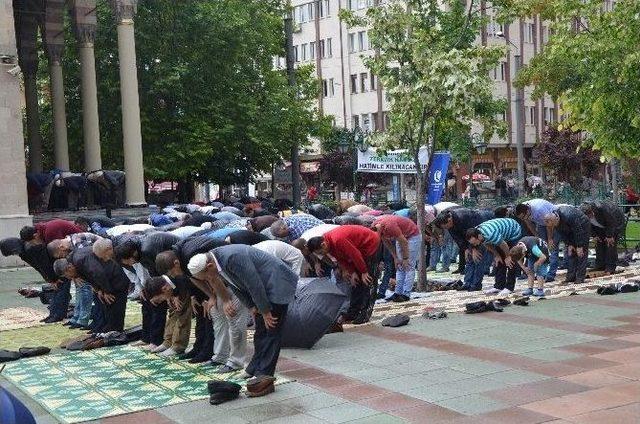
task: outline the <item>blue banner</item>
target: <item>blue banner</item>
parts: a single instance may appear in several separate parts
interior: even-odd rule
[[[445,189],[446,189],[447,177],[446,179],[450,160],[450,152],[435,152],[429,168],[429,177],[427,191],[427,203],[432,205],[440,202]]]

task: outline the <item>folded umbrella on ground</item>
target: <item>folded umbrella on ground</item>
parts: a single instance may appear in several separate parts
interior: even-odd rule
[[[241,386],[235,383],[225,381],[217,380],[210,380],[207,385],[208,391],[210,395],[210,404],[217,405],[237,398],[241,389]]]
[[[21,359],[22,355],[19,352],[2,349],[0,349],[0,363],[14,361],[20,359]]]
[[[22,358],[25,358],[45,355],[49,353],[50,353],[51,349],[47,347],[43,346],[40,346],[36,347],[23,347],[19,348],[19,352]]]

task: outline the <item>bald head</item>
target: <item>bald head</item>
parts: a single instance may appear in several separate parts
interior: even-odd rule
[[[101,238],[103,239],[96,240],[93,244],[92,249],[94,254],[103,261],[107,261],[113,259],[114,255],[113,247],[111,239],[107,239]]]
[[[62,258],[68,255],[71,250],[71,243],[70,239],[66,238],[64,239],[60,239],[54,240],[47,244],[47,250],[50,257],[56,259]]]
[[[271,225],[270,229],[273,236],[277,238],[285,238],[287,237],[289,233],[289,229],[287,225],[284,221],[285,220],[279,219],[281,220],[276,221]]]

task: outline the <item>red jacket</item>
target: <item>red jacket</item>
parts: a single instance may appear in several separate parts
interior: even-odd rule
[[[368,272],[366,263],[366,259],[376,254],[380,245],[380,238],[377,233],[369,229],[359,225],[343,225],[324,234],[324,240],[327,244],[329,249],[329,253],[336,258],[340,266],[351,272],[357,271],[361,274]]]
[[[69,235],[82,232],[84,231],[72,222],[67,220],[55,219],[47,222],[35,224],[36,231],[39,233],[45,244],[57,239],[62,239]]]

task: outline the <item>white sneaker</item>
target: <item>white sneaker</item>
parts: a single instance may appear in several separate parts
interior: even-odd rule
[[[167,346],[163,344],[160,345],[156,347],[157,348],[151,349],[152,354],[153,353],[159,353],[164,351],[170,348]]]
[[[129,345],[135,347],[147,345],[147,343],[141,340],[139,340]]]
[[[485,294],[488,295],[496,294],[500,292],[500,290],[496,288],[492,288],[490,289],[485,291]]]
[[[178,354],[178,352],[172,348],[168,348],[158,353],[158,356],[163,357],[169,357],[174,356]]]
[[[504,289],[497,294],[500,296],[507,296],[513,293],[512,292],[512,291],[508,289],[504,288],[506,289]]]

